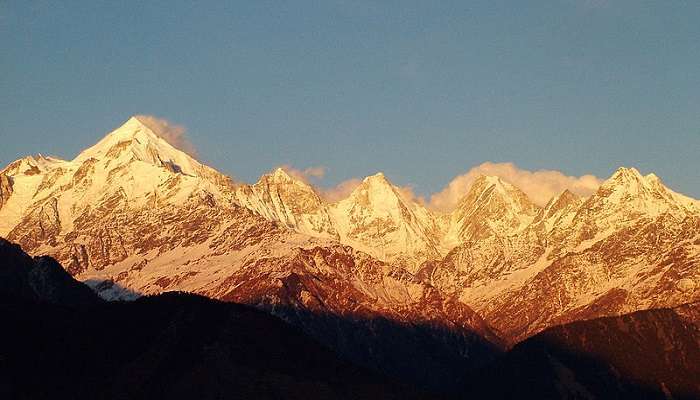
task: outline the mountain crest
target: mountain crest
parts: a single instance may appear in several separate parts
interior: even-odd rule
[[[313,236],[328,237],[336,237],[337,235],[333,227],[325,205],[314,189],[308,184],[292,176],[282,168],[277,168],[273,172],[262,175],[258,182],[252,185],[242,185],[236,189],[235,196],[238,203],[247,208],[254,211],[267,219],[279,222],[284,226]]]
[[[568,223],[574,217],[576,212],[583,202],[580,196],[577,195],[567,189],[565,189],[562,193],[552,198],[543,209],[541,209],[533,223],[534,224],[544,223],[544,227],[549,231],[558,225]]]
[[[480,239],[494,236],[507,236],[521,230],[533,221],[539,208],[533,204],[524,192],[499,177],[482,175],[476,178],[466,196],[459,202],[457,207],[451,216],[451,225],[447,237],[449,242],[455,245],[467,240]]]
[[[19,174],[28,175],[36,175],[44,172],[52,168],[56,165],[65,161],[63,161],[52,157],[46,157],[41,154],[37,154],[24,157],[11,163],[6,167],[0,171],[0,174],[2,174],[10,176]]]
[[[278,167],[273,171],[262,175],[258,181],[255,185],[284,184],[291,184],[299,186],[308,188],[309,190],[313,190],[309,184],[287,172],[284,168]]]
[[[270,179],[274,181],[281,182],[295,181],[295,179],[290,176],[283,168],[279,167],[279,168],[275,169],[273,173],[269,175]]]
[[[362,183],[352,192],[347,200],[353,203],[357,206],[368,208],[372,208],[392,214],[400,213],[402,208],[407,207],[406,201],[401,194],[399,189],[388,180],[383,173],[380,172],[363,179]]]
[[[465,197],[459,202],[456,213],[461,214],[474,212],[478,209],[492,205],[498,205],[517,213],[533,214],[537,208],[530,200],[525,193],[516,187],[496,176],[488,176],[482,175],[476,178],[469,191]]]
[[[555,212],[571,206],[573,205],[578,206],[581,202],[581,198],[577,195],[572,192],[568,189],[565,189],[562,193],[555,197],[550,200],[544,209],[548,212]]]
[[[177,149],[169,143],[136,117],[132,117],[121,126],[107,135],[95,145],[83,151],[75,158],[73,162],[82,163],[90,159],[107,160],[114,166],[126,164],[136,161],[144,162],[168,169],[172,172],[194,176],[198,176],[201,171],[202,167],[198,162],[182,151]]]

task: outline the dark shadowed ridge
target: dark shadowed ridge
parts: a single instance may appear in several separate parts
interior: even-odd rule
[[[467,390],[477,397],[487,395],[491,398],[616,399],[700,399],[700,302],[669,309],[646,310],[625,315],[577,322],[550,328],[518,344],[494,366],[473,376],[472,381],[484,383]]]
[[[53,399],[57,398],[92,399],[142,398],[195,399],[235,398],[246,399],[411,399],[425,396],[341,359],[335,354],[301,332],[275,317],[247,306],[217,301],[187,293],[168,293],[140,298],[132,302],[102,302],[85,286],[74,280],[54,260],[29,258],[18,247],[3,240],[0,244],[0,311],[5,329],[0,329],[0,399]]]
[[[19,246],[0,237],[0,294],[25,300],[36,301],[75,307],[80,306],[90,306],[101,302],[100,298],[89,288],[77,281],[57,262],[53,258],[45,256],[32,257],[23,252]]]
[[[345,359],[389,377],[444,396],[460,396],[464,386],[468,384],[470,374],[490,364],[503,354],[502,348],[473,333],[461,331],[436,322],[412,323],[405,323],[378,316],[367,316],[337,315],[326,312],[317,312],[302,308],[276,306],[269,311],[302,330],[324,345],[332,349]]]

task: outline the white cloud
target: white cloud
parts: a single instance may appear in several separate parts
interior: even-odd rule
[[[481,175],[497,176],[519,188],[528,195],[534,203],[543,206],[554,196],[560,194],[563,190],[567,189],[581,196],[589,196],[600,186],[602,180],[592,175],[585,175],[578,177],[568,176],[559,171],[553,170],[542,170],[532,171],[521,169],[512,163],[496,163],[486,162],[471,169],[465,173],[456,177],[441,191],[432,195],[427,205],[429,208],[440,211],[451,211],[466,194],[476,178]]]
[[[304,182],[309,183],[313,180],[320,180],[325,176],[326,168],[322,166],[314,166],[303,169],[299,169],[295,168],[290,165],[280,165],[279,169],[280,167],[291,176]]]
[[[362,183],[362,179],[356,178],[352,178],[342,182],[335,186],[330,188],[318,188],[319,195],[327,202],[335,202],[346,198]]]
[[[197,157],[198,153],[195,147],[187,137],[185,127],[180,125],[174,124],[165,119],[150,115],[137,115],[136,118],[151,129],[154,133],[165,140],[170,144],[175,147],[194,157]]]

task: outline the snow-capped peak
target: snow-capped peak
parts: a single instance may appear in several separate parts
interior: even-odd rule
[[[400,212],[398,208],[406,206],[406,201],[400,193],[399,189],[388,180],[383,173],[380,172],[363,179],[362,183],[350,194],[349,198],[344,200],[364,207],[372,207],[383,212],[398,213]]]
[[[202,167],[197,161],[182,151],[177,149],[156,133],[136,117],[132,117],[121,126],[107,135],[96,144],[80,153],[73,161],[77,163],[82,163],[90,159],[103,160],[117,160],[119,165],[135,161],[140,161],[163,167],[176,173],[197,176]]]
[[[576,212],[583,202],[582,198],[567,189],[565,189],[562,193],[552,198],[543,209],[541,209],[534,221],[533,224],[538,224],[542,223],[548,232],[555,227],[563,223],[565,224],[571,221]]]
[[[419,261],[436,257],[439,253],[437,246],[437,238],[431,236],[428,232],[431,225],[430,216],[425,210],[402,195],[400,189],[396,187],[380,172],[364,179],[360,185],[346,198],[332,205],[329,211],[342,241],[384,260],[402,258],[412,268],[416,267]]]
[[[544,208],[549,213],[558,211],[564,208],[566,208],[572,205],[579,206],[582,198],[572,192],[568,189],[565,189],[562,193],[557,196],[553,197]]]
[[[310,186],[301,180],[291,175],[282,167],[278,167],[273,171],[269,173],[262,175],[257,184],[296,184],[302,186]]]
[[[269,173],[262,175],[258,182],[251,186],[261,195],[267,197],[274,196],[282,198],[284,202],[290,202],[295,203],[301,200],[302,197],[310,197],[314,199],[314,208],[319,207],[322,201],[315,191],[312,186],[302,180],[291,175],[281,167]]]
[[[667,212],[681,219],[689,212],[697,212],[695,201],[674,192],[665,186],[657,176],[653,174],[643,176],[634,168],[627,168],[621,167],[607,180],[602,184],[595,194],[588,199],[584,205],[587,210],[598,210],[598,219],[603,215],[614,216],[621,213],[626,220],[631,220],[638,216],[654,217]]]
[[[477,209],[487,205],[494,200],[514,212],[529,214],[533,214],[537,207],[529,200],[526,194],[516,187],[496,176],[490,176],[480,175],[473,183],[468,193],[459,203],[456,212],[458,214],[475,212]]]
[[[11,163],[6,167],[0,170],[0,174],[8,175],[9,176],[21,174],[28,175],[34,175],[39,174],[51,169],[60,164],[65,162],[65,161],[51,157],[46,157],[40,154],[33,156],[32,155],[22,158]]]
[[[313,236],[326,237],[337,237],[325,205],[322,200],[310,185],[292,176],[282,168],[278,168],[272,172],[261,176],[258,182],[252,185],[241,185],[236,189],[235,196],[239,204],[254,211],[267,219],[276,221],[287,227]]]
[[[282,168],[281,167],[276,169],[275,170],[271,176],[272,179],[278,181],[289,181],[293,180],[291,176]]]
[[[460,243],[466,239],[481,238],[493,235],[510,235],[524,228],[533,221],[538,209],[522,191],[499,177],[482,175],[475,180],[466,196],[459,202],[457,207],[451,215],[450,229],[447,236],[447,240],[454,245]]]
[[[378,172],[373,175],[368,176],[363,179],[364,182],[372,183],[389,184],[391,184],[390,183],[386,177],[382,172]]]
[[[646,185],[647,181],[636,168],[619,167],[612,176],[601,185],[602,190],[610,189],[617,190],[621,189],[628,190],[640,190]]]

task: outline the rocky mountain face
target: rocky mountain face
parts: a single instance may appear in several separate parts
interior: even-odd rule
[[[619,316],[576,322],[548,329],[517,345],[491,368],[481,372],[470,381],[479,383],[466,390],[475,397],[502,398],[615,399],[696,399],[700,397],[700,332],[699,325],[700,302],[669,309],[652,309]]]
[[[304,324],[305,312],[379,317],[406,323],[465,327],[465,337],[475,333],[493,344],[491,326],[511,344],[559,323],[700,301],[700,209],[699,202],[671,191],[654,174],[643,176],[633,168],[621,168],[591,196],[584,199],[566,191],[542,207],[533,204],[522,191],[498,177],[479,177],[452,213],[435,214],[405,196],[380,173],[365,179],[348,198],[327,204],[311,186],[278,169],[252,185],[239,184],[177,150],[141,123],[135,117],[71,161],[33,156],[14,162],[0,172],[0,235],[20,244],[32,254],[53,254],[75,276],[96,288],[106,297],[126,297],[177,289],[258,305]]]
[[[286,227],[312,236],[325,237],[337,239],[338,235],[331,220],[327,207],[311,186],[297,179],[293,178],[282,169],[278,168],[273,173],[264,175],[255,185],[240,185],[235,192],[235,197],[239,204],[254,211],[269,220],[275,221]]]
[[[264,175],[255,185],[239,185],[236,191],[236,201],[266,218],[301,233],[315,237],[333,239],[369,254],[381,260],[399,264],[413,272],[423,260],[441,258],[440,238],[436,222],[426,209],[404,198],[399,189],[391,184],[382,173],[365,178],[357,188],[347,198],[331,204],[324,202],[310,185],[289,175],[280,167],[272,173]]]
[[[404,198],[399,189],[392,185],[382,173],[365,178],[349,197],[330,206],[330,211],[340,236],[340,241],[373,255],[377,258],[399,264],[413,273],[420,260],[440,258],[440,247],[439,238],[434,235],[436,225],[424,208]]]

